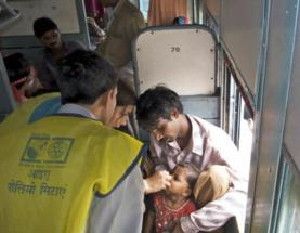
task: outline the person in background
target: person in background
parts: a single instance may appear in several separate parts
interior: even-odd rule
[[[96,24],[100,27],[103,28],[105,27],[104,22],[104,8],[101,2],[101,0],[84,0],[85,5],[86,9],[87,16],[93,18],[95,23]]]
[[[40,17],[35,20],[33,25],[34,31],[35,36],[41,43],[44,46],[42,62],[38,64],[38,69],[39,79],[44,89],[54,91],[59,91],[59,76],[57,68],[57,63],[66,55],[77,49],[87,49],[82,44],[77,41],[64,41],[61,36],[61,33],[54,21],[48,17]]]
[[[136,95],[130,83],[128,80],[120,78],[118,82],[118,86],[117,103],[115,111],[109,123],[108,124],[113,127],[129,134],[137,138],[138,136],[138,130],[137,123],[136,123],[134,115],[135,111],[135,106],[137,99]]]
[[[87,15],[87,20],[90,38],[92,46],[92,50],[94,50],[98,48],[105,38],[105,34],[104,27],[105,27],[104,20],[104,8],[101,2],[101,0],[86,0],[84,1]]]
[[[13,132],[0,127],[0,140],[3,144],[1,148],[0,181],[0,198],[2,205],[0,212],[0,223],[2,232],[20,233],[36,233],[40,232],[49,233],[71,232],[76,233],[88,232],[109,233],[141,233],[143,210],[143,201],[144,193],[142,177],[139,165],[142,147],[142,143],[124,133],[106,126],[112,116],[116,105],[117,87],[117,76],[112,66],[98,55],[90,51],[76,50],[64,58],[61,63],[61,94],[62,104],[56,114],[41,118],[29,124],[25,124],[17,130]]]
[[[148,26],[162,26],[171,25],[174,23],[173,20],[175,17],[182,16],[186,17],[187,15],[187,0],[163,0],[165,1],[157,0],[149,0],[149,5],[147,14],[148,14],[147,20]]]
[[[42,89],[42,87],[37,77],[37,72],[34,66],[30,65],[28,61],[27,61],[22,53],[15,53],[4,57],[3,60],[10,82],[14,98],[17,103],[21,103],[25,102],[29,98],[37,92]]]
[[[178,17],[174,17],[173,21],[173,25],[184,25],[188,24],[188,20],[186,16],[176,16]]]
[[[104,29],[103,29],[96,23],[94,18],[92,17],[87,17],[88,26],[90,38],[91,44],[92,46],[92,50],[97,50],[97,49],[100,45],[105,39],[105,33]]]
[[[193,212],[188,216],[181,218],[179,222],[174,228],[172,232],[211,232],[219,229],[229,220],[235,218],[239,224],[240,231],[243,232],[244,223],[246,211],[247,195],[247,175],[241,170],[243,161],[229,135],[224,132],[223,130],[200,118],[183,113],[183,106],[177,93],[165,87],[156,87],[143,92],[137,102],[136,113],[139,126],[143,128],[151,134],[151,156],[154,162],[155,173],[144,180],[146,193],[154,193],[165,189],[169,186],[172,179],[169,173],[179,163],[192,164],[198,168],[200,172],[204,171],[213,165],[225,166],[227,171],[230,175],[230,189],[221,197],[208,203],[200,209]]]
[[[145,26],[144,18],[140,10],[135,7],[129,0],[101,0],[104,7],[107,13],[111,12],[108,22],[106,26],[106,38],[100,47],[100,54],[104,56],[109,62],[117,68],[117,70],[121,77],[127,77],[133,84],[133,76],[132,53],[132,44],[135,38],[139,33]],[[109,11],[110,8],[113,11]]]

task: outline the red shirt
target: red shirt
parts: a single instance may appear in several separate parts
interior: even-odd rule
[[[155,194],[154,197],[154,205],[156,212],[155,224],[156,228],[156,233],[162,233],[169,230],[170,225],[175,221],[179,221],[181,217],[183,217],[187,216],[191,213],[196,210],[196,207],[193,201],[189,198],[186,201],[183,205],[176,209],[172,209],[167,206],[166,203],[166,199],[164,195],[160,194]]]

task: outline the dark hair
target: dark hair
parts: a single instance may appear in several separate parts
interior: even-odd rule
[[[173,22],[172,24],[175,25],[179,25],[179,17],[174,17]]]
[[[132,87],[128,81],[123,79],[119,79],[118,82],[117,104],[117,106],[134,105],[136,104],[137,98],[133,88]]]
[[[15,53],[8,56],[5,56],[3,59],[4,64],[8,75],[10,80],[10,82],[14,82],[25,77],[29,75],[30,72],[29,65],[28,61],[25,58],[22,53]],[[23,85],[25,82],[24,80],[24,82]]]
[[[41,38],[47,31],[52,30],[58,29],[57,25],[53,22],[53,20],[48,17],[40,17],[36,19],[33,26],[34,27],[34,31],[35,35],[37,38]]]
[[[173,21],[173,25],[182,25],[186,24],[186,17],[184,16],[176,16],[178,17],[174,17]]]
[[[190,164],[177,164],[174,169],[170,172],[172,173],[176,168],[181,167],[186,169],[186,180],[188,184],[189,188],[189,189],[193,190],[199,176],[200,172],[194,165]]]
[[[71,103],[92,104],[105,92],[116,87],[118,78],[114,69],[110,64],[99,55],[91,51],[81,50],[76,50],[66,56],[65,56],[59,64],[59,68],[61,72],[61,76],[58,82],[61,91],[62,99],[63,104],[67,103]]]
[[[171,119],[170,114],[175,107],[179,112],[179,113],[183,113],[183,107],[179,95],[175,92],[165,87],[159,86],[151,89],[146,90],[139,98],[137,102],[136,113],[137,119],[140,125],[145,129],[149,130],[153,129],[157,125],[159,118]]]

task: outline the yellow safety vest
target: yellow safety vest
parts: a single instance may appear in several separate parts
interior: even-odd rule
[[[105,127],[101,122],[87,118],[72,116],[49,116],[23,127],[15,133],[0,134],[0,201],[1,205],[0,212],[0,231],[7,233],[80,233],[84,231],[92,198],[95,192],[101,195],[108,195],[124,179],[140,158],[141,142],[122,132]]]
[[[1,122],[0,127],[0,132],[7,132],[7,130],[18,130],[25,125],[26,125],[32,121],[35,121],[38,116],[43,117],[48,115],[55,114],[57,109],[53,108],[57,108],[61,105],[60,102],[60,98],[61,94],[57,92],[42,94],[30,99],[24,103],[20,105],[9,115]]]

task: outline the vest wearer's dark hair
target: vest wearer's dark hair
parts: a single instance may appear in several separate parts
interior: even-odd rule
[[[54,30],[58,29],[57,25],[53,22],[53,20],[48,17],[40,17],[36,19],[33,25],[35,35],[37,38],[41,38],[46,32],[50,30]]]
[[[149,131],[153,129],[157,125],[159,118],[167,119],[171,119],[171,114],[175,107],[179,113],[183,113],[183,107],[179,95],[175,92],[165,87],[161,86],[154,87],[156,88],[149,89],[142,93],[137,102],[136,109],[136,116],[139,123],[141,127]]]
[[[93,104],[101,95],[107,91],[116,87],[118,80],[117,75],[114,68],[104,59],[99,55],[91,51],[81,50],[76,50],[66,56],[59,64],[59,68],[61,75],[58,81],[58,84],[60,88],[62,97],[62,104],[70,103],[89,104]]]

